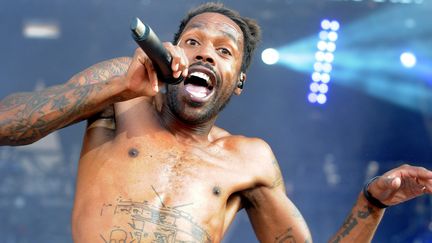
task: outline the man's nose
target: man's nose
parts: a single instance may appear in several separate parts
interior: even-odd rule
[[[210,51],[206,48],[202,48],[200,52],[196,54],[195,59],[196,60],[209,63],[209,64],[213,65],[215,64],[214,59],[211,55]]]

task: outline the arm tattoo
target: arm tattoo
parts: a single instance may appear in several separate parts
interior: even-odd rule
[[[290,227],[284,232],[275,238],[275,239],[274,243],[294,243],[296,242],[294,237],[292,233],[292,227]]]
[[[349,215],[342,226],[342,232],[338,234],[336,238],[332,241],[332,243],[336,243],[341,242],[342,239],[349,235],[354,228],[358,225],[359,220],[363,220],[366,219],[374,212],[372,207],[366,206],[364,207],[365,211],[358,210],[356,216],[352,213]]]
[[[275,178],[272,183],[271,188],[275,188],[279,186],[283,183],[283,177],[282,177],[280,168],[277,160],[275,159],[274,159],[272,164],[273,164],[276,173],[277,173]]]
[[[101,104],[94,100],[101,91],[108,88],[105,82],[112,77],[123,74],[127,70],[128,64],[128,59],[124,58],[120,58],[98,64],[76,75],[66,84],[53,87],[40,91],[13,94],[0,101],[0,145],[10,145],[27,144],[38,140],[53,131],[83,119],[91,113],[103,108],[97,106]]]
[[[289,228],[281,234],[276,237],[274,243],[295,243],[297,242],[292,231],[293,231],[293,228],[291,227]],[[306,243],[312,243],[312,241],[310,237],[303,242]]]

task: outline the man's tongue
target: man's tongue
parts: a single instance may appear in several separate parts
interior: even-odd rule
[[[185,86],[185,90],[190,94],[195,97],[199,98],[203,98],[207,96],[208,94],[208,89],[206,87],[194,85],[192,84],[188,84],[186,85]]]

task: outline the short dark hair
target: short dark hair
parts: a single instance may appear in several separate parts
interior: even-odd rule
[[[175,33],[173,43],[177,44],[182,33],[188,22],[194,17],[200,14],[206,13],[210,12],[217,13],[224,15],[232,20],[239,26],[243,33],[244,41],[243,56],[242,60],[241,71],[245,72],[250,66],[253,54],[257,46],[261,39],[261,31],[259,26],[256,21],[250,18],[243,17],[236,11],[226,7],[221,3],[209,2],[201,5],[189,11],[187,15],[182,19],[177,32]]]

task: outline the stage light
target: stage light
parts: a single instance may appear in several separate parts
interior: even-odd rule
[[[317,101],[317,95],[314,93],[310,93],[308,96],[308,101],[311,103],[316,103]]]
[[[328,32],[324,30],[322,30],[319,34],[319,38],[322,40],[327,40],[328,36]]]
[[[417,61],[416,57],[413,53],[409,52],[405,52],[400,55],[400,60],[403,66],[407,68],[411,68],[415,66]]]
[[[322,68],[323,72],[328,73],[330,73],[332,70],[332,65],[329,63],[324,63],[322,66]]]
[[[322,84],[319,85],[318,90],[320,93],[324,94],[328,92],[328,88],[329,89],[327,84],[322,83]]]
[[[333,31],[331,31],[328,33],[328,37],[329,41],[335,42],[338,38],[338,36],[337,32]]]
[[[60,36],[60,27],[58,23],[57,22],[40,20],[32,20],[25,22],[22,31],[22,33],[25,38],[34,39],[58,39]]]
[[[323,61],[324,61],[325,55],[325,53],[321,51],[317,51],[319,52],[316,52],[315,56],[316,60],[320,62]]]
[[[320,90],[319,89],[320,85],[318,83],[314,82],[310,84],[310,88],[309,86],[311,92],[316,93]]]
[[[309,102],[314,103],[323,104],[327,102],[327,96],[323,95],[329,91],[328,83],[330,82],[330,73],[333,68],[332,64],[334,60],[334,55],[333,53],[336,49],[336,42],[338,38],[337,32],[340,28],[339,21],[325,19],[321,21],[321,31],[318,33],[319,39],[317,43],[317,48],[318,50],[315,54],[315,63],[313,64],[314,70],[311,77],[312,78],[312,82],[309,87],[309,88],[312,93],[308,95]]]
[[[330,81],[330,75],[328,73],[324,73],[320,75],[320,80],[324,83],[329,83]]]
[[[321,74],[318,72],[313,72],[312,76],[312,80],[315,82],[318,82],[322,80],[322,74]]]
[[[314,71],[317,72],[321,72],[323,69],[323,64],[320,62],[316,62],[314,65]]]
[[[324,60],[329,63],[333,62],[334,58],[334,55],[332,53],[328,52],[329,53],[325,53]]]
[[[268,48],[263,51],[261,56],[262,58],[262,60],[265,64],[270,65],[276,64],[279,60],[279,53],[276,49],[270,48]]]
[[[323,30],[327,30],[331,28],[331,22],[327,19],[325,19],[321,21],[321,26]]]
[[[330,27],[332,31],[338,31],[340,27],[340,26],[339,22],[335,20],[333,20],[332,22],[331,20]]]
[[[430,88],[432,84],[432,52],[428,33],[432,33],[432,25],[428,25],[432,8],[432,1],[418,1],[412,0],[410,6],[403,6],[399,3],[395,5],[390,3],[390,0],[384,0],[391,6],[380,9],[348,23],[340,22],[337,42],[330,42],[327,34],[334,30],[327,28],[334,18],[326,17],[327,21],[318,20],[316,33],[297,40],[278,48],[281,54],[280,64],[288,68],[305,74],[306,79],[304,100],[308,103],[309,87],[310,83],[327,84],[329,89],[326,95],[328,104],[334,91],[333,85],[339,85],[362,92],[370,96],[413,111],[426,113],[432,117],[432,109],[427,108],[423,104],[432,104],[432,92]],[[317,62],[322,63],[330,63],[332,67],[331,73],[314,71],[314,66]],[[326,61],[318,52],[327,53],[333,53],[334,59],[331,63]],[[372,0],[364,0],[363,2],[371,4]],[[325,43],[317,45],[321,41]],[[320,105],[316,101],[314,105]]]
[[[323,94],[321,94],[317,95],[317,99],[316,97],[318,103],[321,104],[325,104],[327,100],[327,96]]]
[[[326,41],[322,41],[322,40],[318,42],[317,47],[320,51],[325,51],[327,48],[327,43]]]
[[[334,42],[331,42],[327,43],[327,51],[330,52],[334,52],[336,49],[336,44]]]

